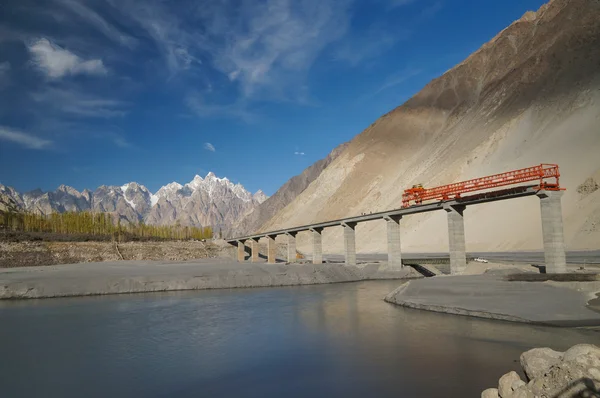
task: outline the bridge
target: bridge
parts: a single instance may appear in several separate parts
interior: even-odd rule
[[[467,261],[464,228],[464,215],[468,207],[479,204],[532,196],[537,196],[540,201],[545,263],[547,273],[566,273],[566,263],[561,202],[563,192],[557,184],[549,185],[542,180],[539,185],[520,186],[465,196],[461,196],[459,191],[454,191],[454,198],[423,204],[417,199],[417,204],[410,206],[405,200],[404,207],[392,210],[261,233],[226,240],[229,244],[237,246],[238,261],[245,262],[245,241],[251,241],[251,261],[256,262],[259,258],[259,239],[267,239],[267,262],[276,263],[276,253],[275,238],[284,234],[287,238],[287,259],[290,264],[296,262],[296,236],[299,232],[308,231],[312,234],[312,259],[314,264],[323,263],[322,248],[322,231],[326,228],[343,226],[344,251],[345,263],[349,265],[356,265],[356,236],[355,231],[357,224],[368,221],[381,220],[387,223],[388,266],[402,268],[402,255],[400,233],[402,219],[414,214],[444,210],[447,214],[449,245],[450,269],[452,274],[460,273],[466,266]],[[499,184],[496,179],[493,186],[510,185],[510,180],[503,184]],[[405,191],[415,197],[415,187]],[[466,186],[465,191],[474,191],[472,184]],[[556,175],[551,175],[558,180],[558,169],[556,166]],[[420,188],[426,198],[427,190]],[[442,192],[440,197],[445,198],[446,194]],[[541,169],[541,173],[547,173],[546,169]],[[447,187],[455,187],[458,183]],[[483,184],[481,190],[487,187]],[[547,175],[540,178],[549,178]],[[434,189],[439,193],[439,188]]]

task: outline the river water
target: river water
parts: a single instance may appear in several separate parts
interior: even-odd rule
[[[0,394],[1,398],[34,397],[331,397],[478,397],[482,390],[496,385],[499,377],[510,370],[519,370],[518,358],[521,352],[536,346],[549,346],[561,350],[581,342],[600,344],[600,332],[588,330],[539,327],[411,310],[385,303],[381,298],[400,284],[392,281],[262,289],[241,289],[23,301],[0,302]]]

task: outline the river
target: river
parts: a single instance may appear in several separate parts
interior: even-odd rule
[[[35,397],[291,397],[477,397],[484,388],[496,386],[499,377],[510,370],[519,370],[518,358],[522,351],[538,346],[550,346],[561,351],[576,343],[600,343],[600,333],[592,330],[540,327],[418,311],[395,306],[382,301],[382,297],[399,285],[396,280],[325,285],[256,289],[240,289],[0,302],[0,395],[4,398]]]

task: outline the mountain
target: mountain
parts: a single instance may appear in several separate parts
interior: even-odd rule
[[[431,187],[543,163],[559,163],[561,172],[561,185],[567,188],[562,201],[567,249],[600,249],[600,112],[600,3],[596,0],[552,0],[535,12],[528,12],[462,62],[431,82],[405,103],[380,118],[353,139],[304,191],[260,227],[266,231],[400,207],[403,189],[418,183]],[[538,249],[542,247],[539,199],[533,197],[469,207],[465,213],[465,229],[468,251]],[[442,212],[428,214],[406,217],[402,221],[402,248],[406,252],[447,251],[446,215]],[[357,250],[365,252],[386,252],[385,222],[371,222],[359,225],[357,232]],[[341,228],[325,229],[323,239],[325,252],[340,252],[343,247]],[[298,234],[298,248],[310,252],[307,234]]]
[[[267,199],[262,200],[262,204],[254,208],[255,209],[239,222],[233,226],[232,230],[227,234],[232,237],[246,235],[256,231],[279,211],[289,204],[313,182],[330,163],[334,161],[345,148],[347,144],[345,143],[335,148],[327,157],[318,161],[306,169],[299,175],[293,177],[284,184],[274,195]]]
[[[192,181],[184,185],[174,182],[161,187],[154,195],[144,186],[133,181],[122,186],[100,186],[93,192],[87,189],[81,192],[63,184],[56,191],[44,192],[39,189],[22,194],[11,188],[0,184],[0,197],[3,203],[10,204],[11,208],[17,208],[41,214],[49,214],[53,212],[82,211],[92,211],[112,213],[127,221],[136,223],[142,221],[146,223],[163,225],[176,224],[194,226],[211,226],[218,229],[227,228],[269,198],[260,190],[253,194],[249,192],[240,184],[234,184],[226,178],[218,178],[211,172],[204,178],[196,175]]]
[[[226,178],[218,178],[211,172],[204,179],[197,175],[190,183],[183,185],[173,183],[163,187],[149,199],[153,204],[146,218],[146,223],[164,225],[179,222],[183,225],[211,225],[215,229],[224,230],[250,212],[261,203],[268,197],[260,190],[253,195],[240,184],[234,184]]]

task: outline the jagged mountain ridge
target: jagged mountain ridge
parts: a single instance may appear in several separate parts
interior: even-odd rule
[[[142,221],[148,224],[167,225],[178,223],[184,226],[211,226],[217,229],[226,228],[246,215],[268,198],[261,189],[253,195],[240,184],[235,184],[226,178],[220,178],[210,171],[205,178],[196,175],[193,180],[183,186],[175,181],[162,187],[153,195],[144,185],[132,182],[119,186],[100,186],[93,192],[86,189],[81,192],[63,184],[54,191],[44,192],[39,189],[21,194],[12,188],[0,184],[0,194],[20,209],[41,214],[49,214],[53,212],[82,211],[95,211],[112,213],[127,221],[135,223]]]
[[[529,12],[506,28],[464,61],[432,81],[405,103],[380,118],[353,139],[344,151],[292,202],[261,226],[261,232],[401,207],[403,189],[417,183],[430,187],[544,163],[559,163],[561,170],[561,185],[567,188],[562,201],[566,242],[569,249],[598,249],[600,240],[600,190],[581,190],[581,184],[595,185],[600,179],[600,50],[600,3],[596,0],[552,0],[535,12]],[[539,201],[535,197],[470,207],[465,212],[465,232],[468,251],[540,249],[542,244]],[[443,211],[431,214],[410,216],[402,220],[402,249],[411,252],[442,252],[447,250],[446,218]],[[373,222],[359,225],[357,231],[357,250],[365,252],[386,252],[385,223]],[[323,240],[325,252],[340,253],[343,247],[341,228],[324,230]],[[310,251],[308,234],[298,234],[298,249]]]

